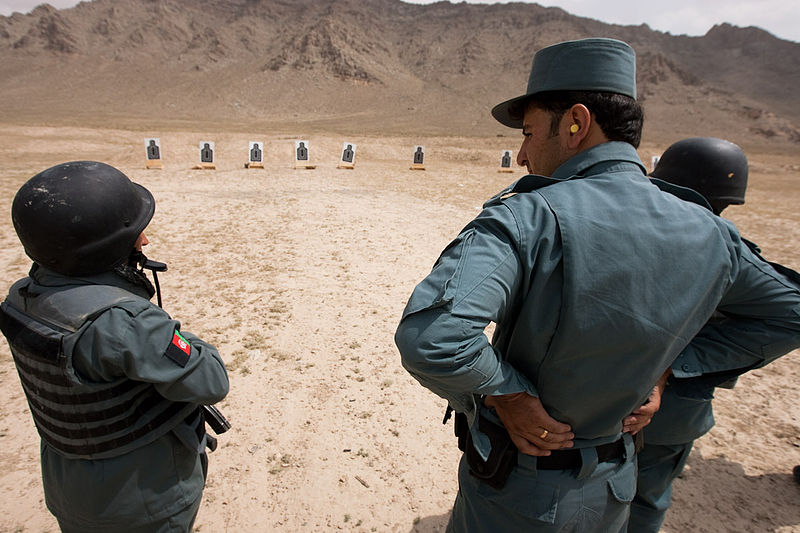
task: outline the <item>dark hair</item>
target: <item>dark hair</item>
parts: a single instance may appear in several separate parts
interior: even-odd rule
[[[620,141],[630,143],[635,149],[639,146],[642,132],[644,113],[642,108],[635,99],[621,94],[605,92],[575,91],[554,91],[539,93],[532,97],[528,104],[543,110],[551,114],[551,135],[556,135],[558,131],[558,125],[564,113],[576,104],[582,104],[587,107],[597,123],[610,141]]]

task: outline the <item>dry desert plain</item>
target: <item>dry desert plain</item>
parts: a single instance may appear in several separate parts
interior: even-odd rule
[[[518,137],[371,137],[288,131],[285,135],[193,130],[137,131],[0,124],[0,284],[5,287],[26,274],[29,264],[10,221],[10,204],[18,187],[36,172],[62,161],[94,158],[114,165],[151,190],[158,202],[145,253],[170,265],[160,278],[166,308],[188,330],[217,345],[230,370],[231,393],[219,406],[233,425],[211,457],[210,475],[195,529],[204,533],[277,531],[442,532],[456,491],[457,452],[451,426],[441,426],[444,402],[417,384],[401,367],[392,336],[408,295],[455,233],[477,213],[483,201],[521,174],[498,174],[500,151],[518,147]],[[742,378],[734,391],[720,390],[716,398],[717,426],[697,443],[684,476],[675,483],[674,503],[663,532],[800,532],[800,490],[790,472],[800,461],[800,358],[795,351],[772,365]],[[6,343],[0,343],[0,532],[55,532],[58,527],[43,505],[38,456],[38,439]],[[759,243],[769,259],[800,268],[800,157],[794,153],[750,153],[751,171],[747,205],[725,211],[746,236]],[[144,170],[144,139],[160,136],[165,163],[164,170]],[[200,140],[215,140],[217,171],[192,170]],[[293,139],[309,139],[315,170],[293,170]],[[250,140],[264,141],[266,169],[244,169]],[[344,139],[358,143],[355,170],[335,169]],[[414,144],[426,145],[426,171],[409,171]],[[643,162],[662,152],[667,144],[642,144]]]

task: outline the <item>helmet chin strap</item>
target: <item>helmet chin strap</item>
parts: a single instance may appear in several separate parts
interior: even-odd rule
[[[137,273],[141,275],[147,283],[147,287],[152,296],[152,288],[143,271],[146,269],[151,271],[155,285],[155,293],[157,296],[158,307],[163,307],[162,302],[162,298],[158,279],[157,272],[164,272],[168,269],[166,263],[151,260],[146,257],[141,250],[134,249],[129,256],[126,266],[136,269],[138,267]]]

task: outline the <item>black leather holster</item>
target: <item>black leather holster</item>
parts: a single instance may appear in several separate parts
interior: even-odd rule
[[[485,462],[474,446],[466,416],[461,413],[456,413],[454,423],[454,430],[457,437],[459,449],[465,452],[470,474],[485,483],[498,490],[503,488],[512,470],[517,464],[517,449],[505,428],[492,422],[480,415],[477,421],[479,430],[488,436],[491,446],[491,450],[488,458]]]

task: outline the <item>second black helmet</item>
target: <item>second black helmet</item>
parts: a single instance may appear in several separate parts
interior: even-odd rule
[[[723,139],[707,137],[696,137],[682,140],[671,145],[662,155],[653,171],[650,175],[673,184],[693,189],[705,197],[713,207],[744,203],[748,177],[748,165],[746,156],[739,146]]]

